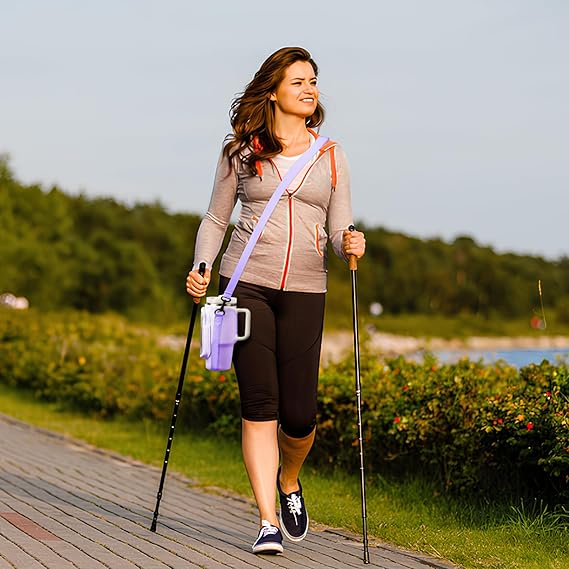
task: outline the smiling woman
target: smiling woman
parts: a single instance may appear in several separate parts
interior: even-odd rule
[[[297,61],[287,68],[285,76],[276,89],[270,96],[270,101],[274,102],[275,122],[286,123],[290,116],[294,121],[297,116],[304,119],[313,115],[318,105],[318,97],[317,78],[314,69],[308,61]],[[307,130],[305,139],[287,141],[283,137],[282,142],[286,149],[281,154],[285,156],[296,156],[302,153],[309,147],[311,142],[310,134]]]
[[[232,159],[247,149],[247,154],[244,160],[254,175],[259,173],[258,162],[282,154],[292,154],[290,146],[294,146],[295,155],[308,147],[308,128],[318,128],[324,121],[325,111],[318,98],[317,78],[318,74],[318,67],[307,50],[295,47],[278,50],[264,62],[241,96],[233,101],[230,112],[233,134],[224,149],[224,156]],[[297,137],[291,137],[288,131],[292,128]],[[278,124],[280,128],[280,132],[275,128]]]
[[[259,510],[260,533],[253,545],[253,553],[279,553],[283,551],[281,530],[291,541],[301,541],[307,535],[309,523],[299,473],[314,441],[317,409],[317,388],[327,275],[326,246],[328,234],[336,254],[345,260],[350,256],[361,257],[365,250],[364,233],[347,230],[353,223],[348,169],[345,154],[337,143],[320,136],[315,130],[325,120],[317,85],[318,67],[305,48],[292,47],[279,49],[264,62],[244,91],[232,104],[230,113],[233,132],[228,138],[219,161],[210,206],[197,235],[193,270],[188,274],[186,290],[197,301],[206,294],[212,264],[217,256],[237,200],[241,200],[241,213],[220,266],[220,290],[231,296],[226,288],[230,277],[239,281],[235,289],[239,305],[251,312],[251,335],[235,347],[233,360],[240,391],[243,458]],[[281,188],[286,172],[290,178],[246,264],[242,266],[242,254],[277,187]],[[299,164],[294,159],[308,150],[313,152],[312,159]],[[275,497],[277,489],[281,505],[280,518],[276,514]],[[203,262],[208,267],[203,277],[196,269]]]

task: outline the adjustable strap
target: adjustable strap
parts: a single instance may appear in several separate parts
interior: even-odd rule
[[[222,300],[226,303],[230,301],[235,288],[243,272],[254,247],[260,236],[263,229],[276,206],[280,198],[288,187],[305,166],[329,140],[327,137],[319,136],[311,146],[300,156],[289,170],[271,197],[257,223],[241,256],[233,274],[222,296]]]
[[[211,347],[211,361],[217,363],[219,360],[219,348],[221,337],[221,333],[223,322],[224,312],[224,305],[222,305],[221,309],[216,310],[215,313],[213,325]]]

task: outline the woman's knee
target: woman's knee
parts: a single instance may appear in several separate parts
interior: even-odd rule
[[[284,434],[292,438],[305,438],[313,432],[316,426],[316,415],[314,415],[310,418],[300,419],[292,419],[289,417],[279,417],[280,427]]]
[[[249,421],[260,422],[278,420],[278,402],[277,398],[267,398],[263,399],[247,398],[241,397],[241,418]]]

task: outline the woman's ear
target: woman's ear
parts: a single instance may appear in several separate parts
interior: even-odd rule
[[[269,99],[271,101],[275,102],[277,100],[276,96],[276,92],[275,94],[274,92],[270,94]]]

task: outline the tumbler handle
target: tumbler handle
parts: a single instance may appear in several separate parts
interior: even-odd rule
[[[244,327],[244,332],[242,336],[237,335],[236,340],[239,341],[245,340],[250,337],[251,323],[251,314],[249,309],[245,308],[236,308],[237,313],[243,313],[245,318]]]

